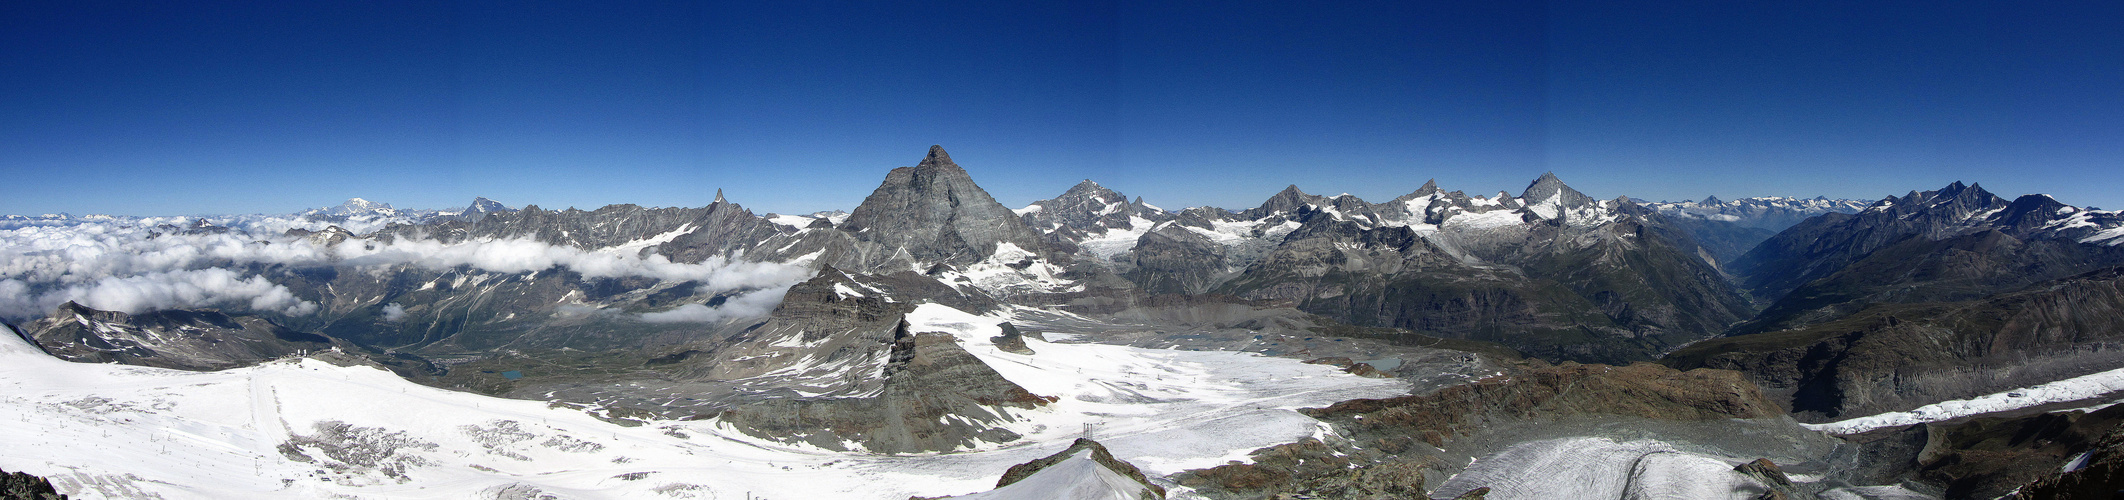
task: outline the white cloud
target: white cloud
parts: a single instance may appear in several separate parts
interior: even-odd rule
[[[718,257],[699,263],[676,263],[657,253],[644,257],[625,248],[589,249],[551,245],[529,239],[478,240],[447,244],[429,239],[401,239],[385,245],[356,238],[331,247],[277,233],[291,227],[308,227],[318,224],[300,219],[251,216],[216,220],[239,229],[217,234],[184,234],[156,228],[163,224],[182,227],[191,224],[187,218],[135,218],[50,225],[32,225],[0,229],[0,316],[39,317],[69,299],[92,307],[132,312],[173,307],[249,307],[253,310],[307,315],[319,308],[260,276],[242,276],[227,268],[255,264],[364,267],[408,265],[447,270],[463,266],[496,273],[534,272],[559,267],[590,277],[646,277],[669,281],[697,281],[705,294],[783,288],[809,277],[807,265],[735,261]],[[738,308],[724,317],[750,314],[774,307],[782,294],[749,293],[724,308]],[[402,306],[396,316],[386,310],[386,321],[404,317]]]
[[[644,313],[639,316],[642,321],[653,323],[716,322],[733,318],[761,317],[770,313],[779,304],[791,285],[783,285],[779,287],[755,291],[736,296],[726,301],[719,307],[713,308],[699,304],[687,304],[667,311]]]
[[[385,305],[382,309],[383,320],[390,322],[398,322],[403,320],[406,316],[406,311],[403,305],[395,302]]]
[[[244,307],[254,311],[269,311],[299,316],[313,313],[319,308],[316,303],[299,299],[288,289],[258,276],[245,278],[232,271],[219,268],[156,273],[122,277],[107,276],[93,282],[73,285],[39,295],[34,301],[36,311],[49,311],[68,300],[96,309],[135,313],[161,309],[211,307]]]

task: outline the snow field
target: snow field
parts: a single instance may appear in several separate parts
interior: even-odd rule
[[[1038,354],[1025,356],[1001,352],[987,340],[1009,316],[976,316],[941,306],[924,305],[908,318],[918,331],[947,331],[959,336],[966,349],[1033,393],[1060,399],[1044,408],[1016,412],[1012,429],[1028,438],[989,448],[954,453],[896,456],[839,453],[772,444],[721,428],[714,422],[657,421],[629,428],[537,401],[500,399],[415,385],[380,369],[336,366],[310,359],[276,361],[253,367],[202,373],[116,365],[70,363],[47,356],[16,338],[0,338],[0,446],[0,468],[43,475],[75,498],[475,498],[515,487],[571,498],[907,498],[987,491],[1007,467],[1058,452],[1087,429],[1118,456],[1155,476],[1242,459],[1252,450],[1320,434],[1321,424],[1291,409],[1363,397],[1390,397],[1406,392],[1400,381],[1349,376],[1330,367],[1242,353],[1173,351],[1101,345],[1027,342]]]

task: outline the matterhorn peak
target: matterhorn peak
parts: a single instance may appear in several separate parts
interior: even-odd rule
[[[1723,201],[1718,198],[1714,195],[1711,195],[1698,202],[1698,206],[1714,206],[1723,204]]]
[[[917,168],[940,166],[947,166],[958,167],[941,145],[932,145],[926,156],[917,166]]]

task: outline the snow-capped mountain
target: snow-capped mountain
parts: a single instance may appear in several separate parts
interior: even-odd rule
[[[1164,488],[1177,498],[1452,496],[1489,486],[1495,499],[1552,496],[1562,484],[1596,484],[1620,496],[1922,494],[1938,472],[1850,468],[1852,460],[1926,461],[1961,444],[1926,452],[1836,438],[1793,424],[1785,411],[1895,414],[2079,375],[2111,361],[2114,271],[2124,266],[2124,217],[2031,194],[2010,202],[1963,184],[1871,203],[1777,198],[1659,204],[1591,197],[1544,173],[1518,193],[1445,191],[1432,182],[1385,203],[1286,188],[1245,211],[1200,206],[1171,212],[1088,181],[1014,211],[998,203],[938,146],[913,166],[891,169],[864,203],[848,211],[757,215],[717,193],[706,207],[509,208],[481,197],[462,210],[408,211],[362,200],[293,215],[213,217],[6,217],[0,227],[0,312],[18,332],[0,348],[0,384],[15,384],[0,406],[26,424],[0,435],[0,467],[46,475],[75,496],[191,498],[317,496],[457,497],[902,497],[965,494],[1001,499],[1075,488],[1128,495]],[[1142,476],[1065,446],[1091,433]],[[1051,467],[1014,486],[997,468],[1042,457]],[[1994,463],[2039,465],[2055,447],[1992,453]],[[1954,475],[2003,482],[2004,472]]]

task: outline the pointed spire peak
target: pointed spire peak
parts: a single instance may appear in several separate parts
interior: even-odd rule
[[[933,145],[928,151],[927,155],[917,167],[922,167],[944,165],[957,166],[941,145]]]
[[[1711,195],[1698,202],[1699,205],[1720,205],[1724,202],[1714,195]]]
[[[718,188],[715,195],[714,199],[713,204],[726,204],[727,202],[722,189]]]
[[[1430,179],[1415,191],[1397,198],[1393,201],[1397,202],[1435,196],[1442,194],[1442,191],[1438,187],[1435,179]]]

